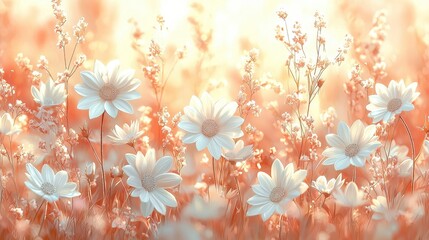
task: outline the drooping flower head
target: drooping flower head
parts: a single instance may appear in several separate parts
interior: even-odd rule
[[[77,184],[73,182],[68,182],[68,176],[67,172],[63,170],[59,171],[55,174],[51,167],[47,164],[43,165],[41,173],[30,163],[26,164],[27,173],[25,173],[29,181],[25,181],[25,185],[33,192],[38,195],[42,197],[49,202],[53,202],[58,200],[60,198],[71,198],[82,195],[77,190]]]
[[[123,170],[128,177],[127,184],[134,188],[130,195],[133,197],[139,197],[141,202],[141,209],[144,216],[147,217],[152,213],[154,209],[165,216],[166,210],[166,206],[173,207],[177,207],[177,202],[174,196],[165,189],[176,187],[175,186],[179,185],[182,179],[178,174],[168,172],[171,168],[174,160],[169,156],[165,156],[156,161],[155,158],[155,151],[151,149],[147,151],[146,155],[143,155],[140,151],[135,154],[126,154],[125,156],[129,165],[124,166]]]
[[[233,149],[235,144],[233,139],[241,137],[243,133],[240,127],[244,121],[244,119],[234,115],[238,106],[236,102],[229,102],[222,100],[214,101],[208,93],[203,93],[201,97],[192,96],[190,103],[190,105],[184,108],[184,115],[181,122],[178,125],[181,129],[185,131],[185,135],[181,140],[186,144],[196,143],[197,150],[200,151],[207,147],[211,155],[216,159],[220,159],[222,152],[222,148],[229,149]]]
[[[252,190],[254,191],[255,195],[249,198],[247,202],[251,205],[247,212],[247,216],[261,215],[263,220],[265,221],[272,216],[275,212],[279,214],[286,214],[287,205],[295,198],[299,196],[308,189],[308,185],[304,181],[307,175],[307,170],[299,170],[295,171],[294,168],[293,163],[289,163],[285,168],[279,159],[276,159],[273,163],[271,169],[271,177],[267,174],[263,172],[258,172],[258,176],[259,184],[253,185]]]
[[[77,108],[80,109],[89,109],[89,116],[91,119],[96,118],[103,114],[105,110],[114,119],[117,115],[119,110],[131,114],[133,113],[133,108],[128,101],[137,99],[141,97],[139,93],[136,90],[140,84],[140,80],[134,79],[134,70],[131,69],[119,72],[119,61],[115,60],[110,62],[105,66],[96,59],[94,68],[94,72],[86,71],[82,71],[80,75],[83,79],[83,83],[75,85],[75,91],[83,97],[79,102]]]
[[[36,103],[40,104],[43,107],[47,107],[59,105],[63,103],[67,97],[64,83],[56,84],[54,83],[52,79],[49,79],[46,84],[42,82],[41,81],[40,86],[38,90],[35,86],[32,86],[31,91],[33,97]]]
[[[326,135],[326,141],[331,147],[325,150],[322,154],[327,158],[323,163],[323,165],[331,165],[333,164],[336,170],[342,170],[352,165],[358,167],[363,167],[367,159],[373,151],[377,149],[382,144],[378,140],[378,136],[375,136],[376,128],[374,125],[364,126],[360,120],[356,120],[350,129],[345,122],[340,122],[338,126],[337,134],[330,134]]]
[[[387,87],[382,84],[377,83],[375,88],[376,90],[376,95],[369,96],[369,100],[370,104],[366,107],[369,112],[368,116],[373,119],[373,123],[376,123],[382,120],[385,122],[391,121],[394,117],[394,116],[399,114],[403,111],[410,111],[414,109],[413,101],[415,101],[420,94],[419,92],[416,92],[417,82],[414,82],[406,87],[403,80],[397,82],[392,80]]]

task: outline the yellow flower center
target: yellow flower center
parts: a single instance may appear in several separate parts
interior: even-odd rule
[[[211,119],[208,119],[204,121],[201,128],[202,133],[207,137],[212,137],[216,135],[219,131],[219,126],[215,120]]]
[[[99,91],[99,95],[102,99],[106,101],[110,101],[115,99],[119,93],[119,90],[112,84],[105,84]]]
[[[402,100],[398,98],[393,98],[395,99],[392,99],[388,102],[387,106],[387,110],[390,112],[394,112],[399,109],[402,105]]]

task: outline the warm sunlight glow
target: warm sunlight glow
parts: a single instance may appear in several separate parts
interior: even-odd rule
[[[5,239],[369,239],[426,239],[428,235],[429,209],[429,104],[429,5],[426,0],[376,1],[342,0],[126,0],[0,0],[0,231]]]

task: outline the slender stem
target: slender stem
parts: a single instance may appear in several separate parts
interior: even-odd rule
[[[44,222],[45,222],[47,215],[47,211],[48,205],[47,202],[45,205],[45,209],[43,217],[42,222],[39,229],[38,236],[40,236]]]
[[[309,213],[311,209],[313,209],[316,204],[316,203],[318,200],[323,194],[321,193],[319,193],[319,196],[312,201],[312,207],[309,207],[307,211],[307,215]],[[324,204],[320,205],[323,206],[323,205]]]
[[[4,190],[3,186],[0,186],[1,189],[0,192],[1,190],[0,195],[0,206],[4,206],[3,205],[3,196]],[[0,207],[0,214],[4,214],[2,212],[2,208]]]
[[[53,81],[55,80],[55,79],[47,68],[45,68],[45,70]]]
[[[65,46],[63,46],[63,56],[64,64],[64,68],[67,69],[67,65],[66,54]]]
[[[45,200],[43,200],[40,205],[36,211],[36,212],[33,218],[30,222],[30,223],[34,222],[35,218],[36,220],[37,215],[39,212],[41,208],[45,202]]]
[[[73,49],[71,56],[69,60],[69,62],[67,66],[67,69],[69,69],[72,61],[72,59],[75,53],[78,43],[79,42],[76,42]]]
[[[354,238],[354,230],[353,217],[353,208],[350,208],[350,224],[351,236],[353,236],[352,238]]]
[[[356,182],[357,172],[357,168],[355,165],[354,169],[353,178],[353,182],[357,183]]]
[[[170,76],[172,73],[178,61],[178,60],[177,58],[173,65],[168,74],[167,75],[166,79],[164,80],[163,78],[162,81],[163,81],[160,93],[160,97],[159,99],[160,105],[162,104],[163,94],[164,94],[164,90],[170,77]]]
[[[107,194],[109,199],[111,198],[112,192],[112,188],[115,188],[113,187],[115,179],[113,178],[111,178],[111,182],[109,186],[109,188]],[[109,205],[109,201],[107,204]]]
[[[68,82],[68,78],[65,82],[66,98],[66,115],[65,113],[66,117],[66,132],[69,133],[69,99]]]
[[[280,215],[279,224],[279,239],[278,237],[279,240],[283,238],[281,238],[282,230],[282,225],[283,215],[284,214]]]
[[[235,178],[235,180],[237,187],[238,192],[239,196],[240,206],[240,209],[242,204],[243,204],[241,193],[239,184],[237,176],[233,177]]]
[[[404,119],[403,120],[402,116],[399,116],[399,118],[403,124],[406,129],[408,135],[411,143],[412,153],[413,166],[412,173],[412,192],[414,192],[414,188],[415,172],[415,166],[416,162],[415,155],[415,148],[414,141],[411,134],[410,130]]]
[[[224,162],[225,162],[222,157],[220,160],[220,170],[219,170],[220,172],[218,177],[219,181],[219,184],[222,185],[223,185],[223,182],[220,180],[223,179],[224,174],[223,173],[227,170],[223,169],[225,168],[224,166]]]
[[[105,194],[106,190],[105,181],[105,176],[103,160],[103,128],[105,113],[104,111],[101,118],[100,133],[100,162],[102,182],[103,189],[102,187],[103,192],[102,196],[103,200],[103,207],[105,203]]]
[[[91,183],[89,179],[87,180],[88,184],[88,194],[89,202],[92,202],[92,194]]]
[[[217,181],[216,176],[215,165],[215,161],[214,157],[212,157],[212,161],[213,175],[215,186],[216,190],[217,188]]]
[[[15,190],[15,196],[16,196],[15,200],[17,205],[18,205],[19,193],[15,178],[16,178],[15,169],[13,161],[12,145],[11,147],[12,142],[12,138],[13,137],[9,136],[9,152],[7,149],[5,144],[3,143],[2,144],[3,147],[6,152],[8,159],[12,169],[12,180],[14,184]],[[4,138],[0,140],[3,142]]]

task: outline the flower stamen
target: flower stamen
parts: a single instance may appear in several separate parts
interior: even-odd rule
[[[99,95],[102,99],[106,101],[110,101],[116,99],[117,95],[119,94],[119,90],[112,84],[105,84],[99,91]]]
[[[41,187],[42,192],[47,195],[51,195],[55,193],[56,190],[55,186],[50,183],[46,182],[42,184]]]
[[[276,187],[271,191],[270,196],[270,200],[273,202],[279,202],[285,197],[286,193],[286,192],[283,188],[279,187]]]
[[[150,192],[156,189],[156,185],[155,178],[153,176],[149,175],[145,175],[141,180],[142,186],[149,192]]]
[[[398,98],[393,98],[395,99],[391,99],[388,103],[387,106],[387,110],[390,112],[394,112],[398,110],[402,105],[402,100]]]
[[[360,149],[358,145],[354,143],[349,145],[345,148],[345,155],[348,157],[353,157],[357,155],[359,153]]]
[[[219,131],[219,126],[215,120],[211,119],[208,119],[204,121],[201,128],[202,133],[207,137],[212,137],[216,135]]]

